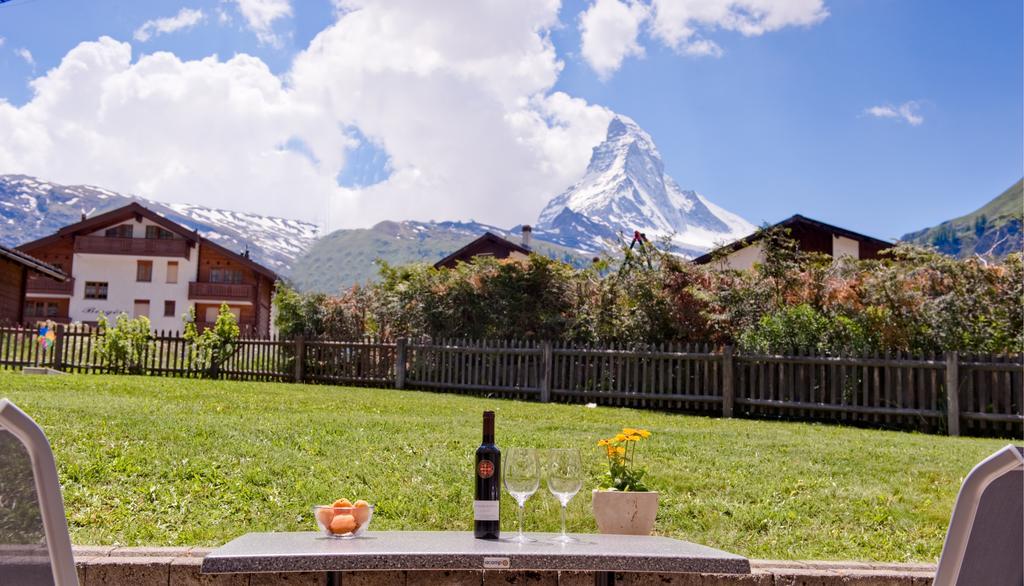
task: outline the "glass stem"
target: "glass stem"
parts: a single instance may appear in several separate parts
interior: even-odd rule
[[[521,542],[524,538],[523,525],[524,510],[525,506],[525,502],[519,504],[518,515],[519,532],[518,533],[519,539]]]
[[[561,509],[561,534],[564,538],[567,536],[566,527],[566,504],[562,504]]]

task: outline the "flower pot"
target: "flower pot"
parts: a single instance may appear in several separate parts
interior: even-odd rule
[[[603,491],[594,489],[593,493],[592,508],[600,533],[607,534],[649,535],[654,527],[658,506],[659,492],[635,492]]]

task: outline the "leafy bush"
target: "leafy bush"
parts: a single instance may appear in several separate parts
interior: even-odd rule
[[[226,304],[222,304],[219,310],[218,316],[214,326],[199,332],[195,324],[195,312],[191,308],[185,319],[183,336],[188,346],[189,367],[202,373],[208,378],[218,378],[220,366],[237,350],[237,342],[240,335],[240,330],[235,316]]]
[[[301,333],[309,337],[350,338],[370,334],[385,337],[564,339],[580,343],[615,343],[704,342],[739,345],[743,351],[783,353],[799,347],[830,353],[904,351],[917,353],[950,350],[999,353],[1024,351],[1024,264],[1020,252],[1002,260],[975,258],[960,260],[908,245],[897,245],[880,260],[837,259],[800,251],[784,231],[772,229],[760,235],[765,259],[747,271],[719,270],[712,265],[697,266],[645,243],[613,260],[608,258],[582,270],[536,255],[524,260],[498,260],[482,257],[446,270],[423,265],[395,267],[382,263],[379,282],[352,288],[338,296],[300,294],[283,287],[276,296],[278,329],[287,336]]]
[[[140,374],[144,371],[146,357],[153,345],[150,335],[150,320],[143,315],[132,319],[122,312],[117,317],[112,327],[105,314],[100,314],[98,321],[98,329],[94,336],[94,342],[97,354],[110,370],[121,373]]]

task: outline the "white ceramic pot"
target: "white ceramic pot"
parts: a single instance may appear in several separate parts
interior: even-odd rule
[[[658,508],[659,492],[632,492],[593,490],[592,508],[600,533],[608,534],[649,535],[653,529]]]

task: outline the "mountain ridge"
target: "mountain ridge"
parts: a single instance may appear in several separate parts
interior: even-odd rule
[[[976,254],[1000,257],[1024,250],[1024,178],[1021,178],[999,195],[974,211],[930,227],[905,234],[900,240],[920,245],[932,246],[942,253],[962,258]]]

